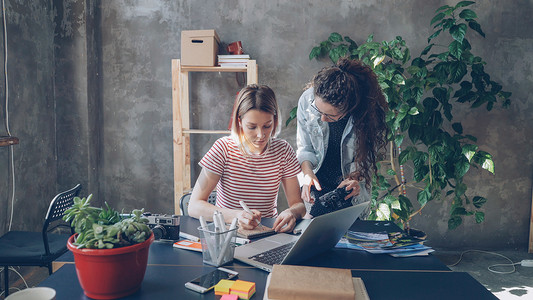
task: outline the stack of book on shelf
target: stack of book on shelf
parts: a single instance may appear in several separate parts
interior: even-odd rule
[[[246,54],[241,54],[243,55],[218,55],[218,62],[219,66],[224,67],[234,67],[238,68],[247,67],[248,60],[250,60],[250,56]]]
[[[348,231],[344,237],[340,240],[336,246],[337,248],[341,248],[361,250],[376,254],[380,254],[384,253],[396,257],[425,256],[434,251],[432,248],[424,245],[425,240],[412,237],[401,232],[394,232],[390,233],[384,232],[373,233]]]

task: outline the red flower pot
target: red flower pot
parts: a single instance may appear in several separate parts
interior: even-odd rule
[[[150,237],[144,242],[137,244],[120,248],[106,249],[78,249],[73,245],[75,234],[70,237],[66,246],[73,252],[77,275],[81,286],[86,296],[95,299],[113,299],[129,295],[137,291],[140,287],[145,274],[147,263],[149,248],[154,239],[153,232]]]

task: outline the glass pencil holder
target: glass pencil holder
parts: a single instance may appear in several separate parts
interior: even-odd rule
[[[231,230],[225,227],[223,231],[217,231],[213,223],[208,223],[205,230],[201,225],[198,229],[202,246],[203,259],[203,263],[217,267],[218,267],[233,261],[234,257],[234,251],[236,243],[237,227]]]

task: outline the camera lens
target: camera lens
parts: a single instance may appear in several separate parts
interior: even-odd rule
[[[166,231],[164,227],[160,225],[156,225],[152,228],[152,232],[153,230],[155,240],[159,240],[160,239],[166,235]]]

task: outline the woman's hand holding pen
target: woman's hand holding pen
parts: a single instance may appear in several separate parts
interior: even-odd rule
[[[238,213],[237,216],[239,222],[239,226],[247,230],[251,230],[261,224],[261,212],[257,210],[252,210],[248,208],[244,203],[244,206],[242,201],[241,205],[244,209]]]

